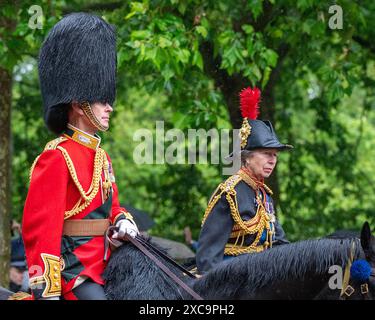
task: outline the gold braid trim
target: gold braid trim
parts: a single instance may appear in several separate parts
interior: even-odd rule
[[[237,174],[230,177],[223,183],[220,184],[213,194],[206,209],[202,222],[202,226],[216,204],[224,193],[229,205],[232,218],[235,223],[230,238],[236,238],[235,244],[227,243],[224,250],[224,254],[229,255],[237,255],[245,253],[260,252],[269,247],[272,246],[272,231],[269,224],[270,218],[261,199],[257,193],[258,186],[255,181],[251,179],[248,175],[240,170]],[[236,194],[235,187],[241,180],[248,184],[251,188],[255,190],[256,200],[258,204],[258,208],[255,216],[251,219],[247,221],[243,221],[239,212]],[[251,234],[257,234],[253,242],[250,246],[243,246],[245,236]],[[263,245],[258,245],[264,229],[267,229],[267,239]],[[265,189],[272,195],[271,189],[264,185]]]
[[[40,156],[41,155],[37,156],[32,165],[29,172],[29,184],[31,181],[32,174],[36,165],[36,164],[40,157]]]
[[[269,217],[258,195],[256,197],[258,203],[258,207],[256,215],[245,223],[242,219],[239,212],[237,200],[236,196],[236,192],[234,188],[227,193],[226,198],[229,204],[232,217],[236,225],[238,225],[242,232],[238,233],[236,241],[235,246],[230,245],[227,244],[224,251],[224,254],[233,255],[238,255],[243,253],[256,252],[261,249],[257,248],[264,229],[267,228],[267,235],[270,231],[270,227],[268,222],[270,218]],[[241,236],[243,244],[245,234],[254,234],[257,233],[256,237],[251,245],[246,247],[242,247],[236,246],[238,241]],[[268,247],[269,245],[268,238],[263,247]]]
[[[49,150],[55,150],[58,145],[62,142],[67,140],[68,139],[64,137],[61,137],[57,138],[48,142],[45,146],[44,151]],[[37,156],[32,165],[29,172],[29,183],[31,180],[32,174],[36,165],[36,164],[39,159],[40,155],[38,156]]]
[[[237,174],[242,178],[242,180],[248,184],[252,189],[257,190],[259,187],[255,181],[246,173],[240,169]],[[271,189],[265,184],[263,182],[263,187],[266,191],[268,193],[271,195],[273,195],[273,193]]]
[[[20,292],[22,291],[15,293],[10,296],[9,296],[7,300],[20,300],[31,299],[32,297],[33,296],[25,292]]]
[[[245,117],[243,120],[242,126],[241,126],[239,134],[239,137],[241,141],[241,149],[243,149],[246,147],[248,138],[251,133],[251,129],[252,129],[249,123],[247,118]]]
[[[241,181],[241,177],[237,175],[234,175],[230,177],[223,183],[219,184],[219,185],[211,197],[208,205],[205,211],[204,217],[203,217],[201,226],[202,225],[203,227],[203,225],[213,208],[219,200],[224,192],[226,192],[233,188]]]
[[[109,163],[104,150],[100,148],[98,148],[95,155],[93,177],[89,190],[85,192],[78,179],[75,167],[66,149],[58,144],[69,139],[65,137],[60,137],[47,143],[43,151],[50,150],[59,150],[61,151],[67,165],[71,177],[79,192],[81,197],[71,210],[65,212],[64,219],[67,219],[81,212],[88,207],[99,191],[102,170],[104,173],[104,180],[103,185],[104,197],[108,198],[112,186],[109,171]],[[31,181],[32,174],[40,155],[34,160],[29,173],[29,181]]]
[[[103,183],[103,188],[108,194],[111,183],[109,178],[108,161],[104,149],[98,148],[95,155],[94,163],[94,167],[93,178],[89,189],[86,193],[84,190],[78,179],[76,171],[73,163],[67,151],[63,147],[57,147],[62,153],[66,162],[71,177],[79,192],[81,197],[75,205],[71,210],[65,212],[64,219],[67,219],[81,212],[88,207],[99,191],[101,174],[102,170],[104,170],[105,180]]]

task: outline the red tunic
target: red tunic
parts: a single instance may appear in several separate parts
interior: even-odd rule
[[[75,128],[69,133],[47,144],[45,151],[38,157],[31,174],[30,185],[24,209],[23,222],[23,234],[30,279],[30,285],[34,298],[48,297],[66,295],[77,285],[76,280],[87,277],[99,284],[104,284],[101,276],[107,263],[103,260],[104,254],[104,236],[84,237],[70,237],[63,235],[63,225],[68,211],[72,209],[82,197],[77,186],[77,179],[83,190],[88,193],[93,180],[94,164],[97,151],[106,156],[109,175],[111,182],[111,195],[107,200],[103,186],[105,179],[104,171],[101,167],[98,191],[91,201],[81,212],[76,213],[67,219],[99,219],[107,218],[114,224],[121,219],[127,218],[132,219],[131,215],[119,205],[117,187],[115,183],[110,158],[99,146],[100,139],[89,135]],[[76,180],[72,173],[76,171]]]

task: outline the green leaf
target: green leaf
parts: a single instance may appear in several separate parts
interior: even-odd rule
[[[158,42],[159,47],[163,48],[168,47],[172,45],[172,41],[171,41],[168,39],[162,36],[160,36]]]
[[[136,15],[137,14],[145,14],[148,8],[148,4],[147,3],[137,2],[132,2],[130,3],[131,9],[130,13],[127,14],[124,19],[127,20]]]
[[[261,85],[262,89],[264,89],[267,84],[272,70],[271,68],[267,66],[264,71],[263,73],[263,77]]]
[[[184,64],[187,64],[189,60],[190,55],[190,51],[186,49],[178,49],[174,52],[176,52],[176,57],[177,55],[178,60]]]
[[[125,20],[127,20],[131,18],[138,13],[134,11],[131,12],[124,17]]]
[[[263,12],[263,7],[262,5],[263,1],[261,0],[250,0],[249,2],[249,6],[251,11],[253,15],[255,20],[256,20],[259,15]]]
[[[195,51],[194,54],[192,64],[197,66],[202,72],[203,70],[203,60],[201,55],[199,51]]]
[[[146,39],[150,37],[151,37],[151,32],[148,30],[136,30],[131,32],[131,38],[134,40],[141,40]]]
[[[262,76],[260,70],[256,64],[253,64],[251,65],[245,69],[244,74],[247,77],[254,83],[260,80]]]
[[[145,51],[145,55],[146,59],[153,61],[155,61],[155,59],[156,59],[159,48],[157,47],[152,47]]]
[[[274,38],[282,38],[284,34],[282,30],[280,29],[275,29],[271,30],[271,36]]]
[[[187,4],[188,6],[187,2],[183,1],[179,1],[178,10],[181,14],[185,14],[186,8],[187,10]]]
[[[245,25],[247,24],[243,25],[242,24],[242,29],[244,30],[246,34],[252,34],[254,32],[254,28],[250,25]]]
[[[309,8],[313,6],[315,1],[316,0],[300,0],[296,1],[296,4],[297,8],[302,9],[304,10]]]
[[[129,50],[124,50],[126,49],[122,48],[118,51],[117,57],[118,63],[118,67],[121,68],[124,63],[125,62],[130,60],[131,58]]]
[[[206,38],[208,34],[208,32],[206,28],[202,26],[197,26],[196,29],[197,33],[201,35],[202,35],[203,38]]]
[[[162,69],[161,73],[165,81],[167,81],[172,78],[175,74],[169,67],[166,67]]]
[[[278,59],[278,54],[276,52],[271,49],[267,49],[263,54],[263,56],[265,59],[268,65],[272,67],[275,67],[277,63]]]

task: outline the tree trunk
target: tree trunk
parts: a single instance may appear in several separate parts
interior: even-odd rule
[[[239,93],[242,88],[248,83],[247,79],[238,74],[234,74],[233,76],[229,76],[225,70],[220,69],[221,61],[221,56],[214,57],[214,48],[211,42],[205,41],[200,46],[200,52],[203,58],[204,64],[204,70],[207,75],[213,79],[215,83],[215,87],[220,89],[224,97],[227,107],[229,115],[230,120],[233,128],[240,128],[242,123],[242,119],[239,106]]]
[[[11,99],[12,77],[10,72],[0,67],[0,150],[0,286],[4,287],[8,287],[9,283],[9,272],[10,250],[10,200],[11,194],[10,190],[11,172],[10,162],[11,156],[11,136],[10,132],[11,110]]]

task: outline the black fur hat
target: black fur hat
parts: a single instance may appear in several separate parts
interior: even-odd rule
[[[45,40],[40,51],[38,66],[40,83],[44,107],[44,119],[49,129],[58,135],[65,130],[68,120],[68,106],[73,101],[82,102],[87,101],[91,103],[97,102],[108,103],[112,106],[115,99],[116,89],[116,68],[117,64],[116,53],[116,38],[114,28],[98,16],[85,13],[73,13],[66,16],[52,28]]]

